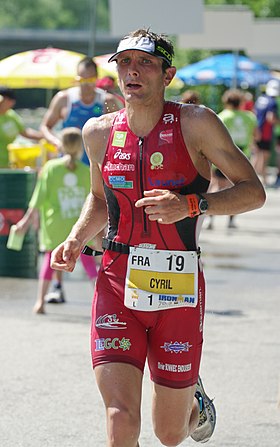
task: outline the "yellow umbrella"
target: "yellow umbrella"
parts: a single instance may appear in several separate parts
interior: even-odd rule
[[[0,84],[12,88],[32,88],[55,89],[62,89],[67,88],[73,85],[77,71],[77,63],[86,56],[80,53],[56,48],[47,48],[32,50],[15,54],[0,61]]]
[[[109,58],[113,55],[113,53],[111,54],[106,54],[97,56],[93,58],[98,67],[98,78],[102,78],[106,76],[111,76],[115,79],[117,79],[116,63],[108,63]]]

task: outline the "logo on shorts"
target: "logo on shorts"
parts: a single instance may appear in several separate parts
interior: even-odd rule
[[[122,330],[127,328],[127,324],[128,323],[119,321],[119,319],[116,314],[104,314],[106,315],[99,316],[96,321],[95,324],[96,327],[102,329],[118,329]]]
[[[97,339],[95,340],[96,348],[95,346],[95,351],[101,351],[114,349],[115,350],[119,350],[125,351],[130,350],[131,344],[130,339],[123,337],[122,339],[118,338],[103,338]]]
[[[183,352],[189,352],[189,349],[193,346],[188,342],[179,342],[175,341],[177,342],[165,342],[163,346],[160,347],[166,351],[164,352],[169,352],[177,354],[179,353],[180,354]]]
[[[172,372],[177,373],[182,373],[187,372],[191,370],[191,363],[187,364],[173,364],[158,362],[158,369],[160,370]]]

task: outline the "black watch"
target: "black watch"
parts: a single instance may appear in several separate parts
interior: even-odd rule
[[[199,199],[198,201],[198,205],[200,213],[203,214],[208,210],[208,202],[206,198],[200,194],[198,193],[197,195]]]

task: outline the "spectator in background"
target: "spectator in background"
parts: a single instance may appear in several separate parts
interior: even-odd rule
[[[119,103],[113,95],[104,91],[96,87],[98,71],[96,63],[89,57],[84,57],[78,64],[76,81],[78,85],[71,88],[60,91],[54,96],[46,113],[42,120],[41,129],[45,139],[50,143],[60,149],[60,140],[54,131],[54,127],[62,120],[62,128],[71,127],[76,127],[81,129],[89,118],[98,117],[106,113],[118,110],[121,108]],[[82,160],[84,163],[89,164],[88,158],[85,151],[83,151]]]
[[[26,138],[38,141],[42,138],[42,133],[39,131],[32,128],[26,128],[21,117],[13,110],[16,102],[16,97],[14,91],[11,89],[6,87],[0,86],[0,168],[9,168],[9,160],[8,145],[10,144],[20,135]]]
[[[258,97],[255,103],[255,111],[257,118],[260,135],[259,139],[257,141],[257,145],[253,160],[253,166],[257,172],[262,178],[264,185],[267,185],[267,168],[269,160],[270,159],[273,147],[273,131],[275,124],[280,122],[278,114],[279,114],[276,98],[280,95],[280,84],[278,80],[270,80],[266,86],[266,91]]]
[[[243,100],[243,93],[237,89],[229,89],[222,95],[222,100],[224,108],[218,115],[219,117],[227,128],[234,142],[245,154],[249,158],[251,154],[251,149],[254,139],[258,136],[257,127],[257,119],[252,111],[239,110]],[[213,180],[210,191],[221,190],[231,187],[231,183],[218,168],[214,168]],[[233,215],[229,216],[228,228],[235,228],[234,217]],[[211,215],[208,229],[213,229],[213,217]]]
[[[45,312],[45,298],[54,272],[50,266],[50,260],[51,252],[57,245],[65,239],[80,214],[82,207],[90,189],[90,174],[88,166],[78,160],[83,149],[81,131],[76,128],[68,128],[63,130],[62,137],[62,150],[65,156],[48,161],[44,166],[41,171],[27,211],[23,217],[16,225],[18,232],[26,233],[31,224],[37,220],[38,210],[40,214],[40,247],[41,251],[45,252],[44,258],[39,276],[39,280],[37,298],[33,311],[39,314]],[[81,261],[90,280],[94,282],[97,275],[97,271],[94,258],[81,254]],[[64,302],[64,298],[62,294],[60,302]]]
[[[194,104],[199,105],[200,103],[200,93],[194,90],[186,90],[182,95],[181,101],[180,102],[187,104]]]
[[[255,114],[248,110],[242,110],[241,108],[243,101],[243,92],[237,89],[229,89],[224,94],[222,98],[224,108],[218,115],[227,128],[234,142],[245,154],[250,159],[252,145],[255,139],[257,139],[259,134],[257,128],[257,120]]]
[[[117,90],[115,79],[111,76],[106,76],[102,78],[97,80],[96,83],[96,87],[97,87],[106,91],[114,95],[119,102],[120,106],[123,107],[125,103],[123,96],[118,93]]]
[[[243,93],[243,100],[240,106],[240,108],[241,110],[250,111],[254,113],[254,99],[253,95],[250,91],[246,91],[244,92]]]

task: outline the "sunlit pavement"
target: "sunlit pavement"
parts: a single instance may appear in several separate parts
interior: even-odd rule
[[[214,230],[207,230],[205,221],[200,241],[208,291],[205,327],[205,339],[201,373],[207,392],[214,397],[217,410],[217,426],[214,436],[208,444],[217,447],[279,447],[280,411],[277,407],[278,390],[280,374],[280,303],[280,190],[267,190],[268,196],[267,203],[262,209],[236,217],[236,229],[227,229],[227,217],[214,217]],[[96,387],[91,367],[89,340],[92,289],[79,265],[73,275],[66,275],[65,282],[67,303],[60,305],[47,305],[47,315],[34,316],[31,311],[36,295],[37,280],[8,278],[0,278],[1,295],[0,302],[0,363],[1,367],[0,396],[0,447],[105,447],[105,417],[102,402]],[[156,447],[161,446],[152,433],[149,377],[146,370],[144,384],[142,420],[141,447]],[[195,441],[187,440],[183,445],[195,445]]]

